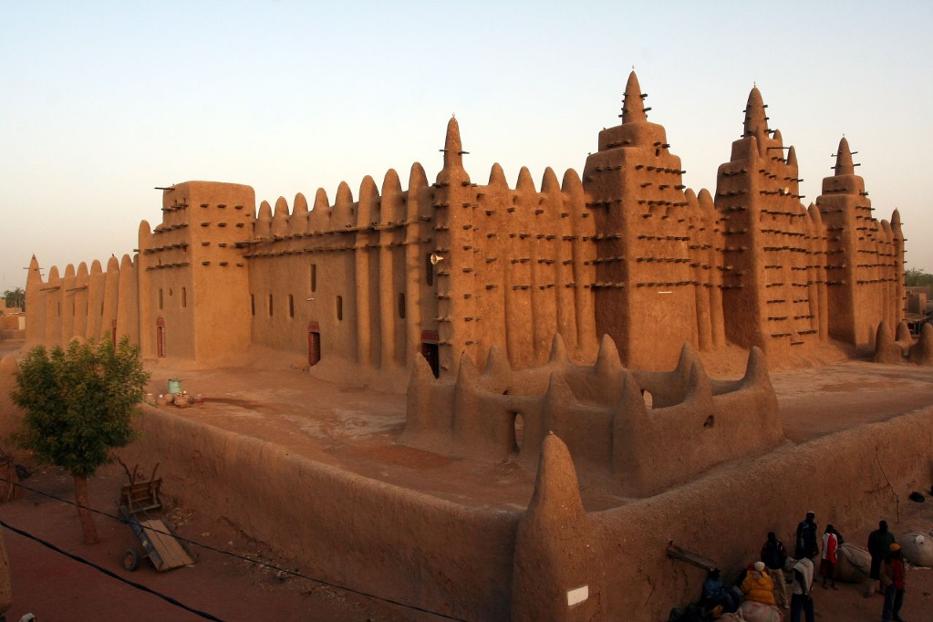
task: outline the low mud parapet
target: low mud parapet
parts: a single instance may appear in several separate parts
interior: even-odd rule
[[[472,620],[508,619],[512,557],[518,513],[473,509],[354,474],[305,459],[271,443],[214,427],[146,406],[138,420],[139,438],[121,453],[131,460],[150,463],[158,461],[168,488],[188,506],[210,516],[226,518],[250,537],[265,543],[314,576],[408,604]]]
[[[651,498],[603,512],[590,513],[590,520],[601,532],[605,578],[618,589],[609,590],[605,601],[612,620],[616,612],[629,612],[625,620],[665,620],[672,605],[690,602],[699,597],[704,574],[701,570],[666,558],[665,549],[669,540],[717,561],[727,576],[755,560],[768,531],[775,531],[793,553],[794,529],[807,511],[815,511],[820,525],[831,523],[844,533],[857,531],[884,518],[893,523],[911,490],[928,490],[933,480],[933,408],[927,408],[880,423],[869,424],[827,436],[799,445],[786,445],[758,459],[726,466],[696,481]]]
[[[515,548],[541,546],[515,535],[523,513],[466,507],[310,461],[269,443],[148,407],[139,419],[140,438],[124,452],[138,462],[160,461],[170,490],[197,511],[224,518],[316,576],[399,601],[470,620],[508,620],[519,600],[523,619],[558,620],[597,619],[655,620],[665,618],[671,607],[697,598],[704,573],[664,556],[669,540],[716,560],[727,573],[752,561],[769,529],[778,533],[790,547],[794,526],[807,510],[814,510],[821,525],[831,522],[844,532],[857,530],[886,516],[890,521],[910,490],[929,487],[933,470],[933,407],[796,445],[788,443],[765,456],[724,465],[683,486],[612,509],[555,519],[572,532],[575,521],[586,520],[580,564],[574,563],[573,542],[561,547],[560,563],[582,569],[569,585],[561,585],[567,574],[547,568],[549,557],[539,551],[524,555]],[[556,612],[568,592],[589,584],[590,605]],[[531,559],[542,565],[540,578],[532,576],[536,600],[522,599]],[[549,505],[549,511],[568,505],[561,502]],[[523,515],[534,523],[534,509]]]

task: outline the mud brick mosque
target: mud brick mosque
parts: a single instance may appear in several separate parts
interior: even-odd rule
[[[192,180],[163,189],[161,223],[140,223],[136,255],[42,272],[35,256],[30,264],[26,294],[28,344],[59,345],[71,339],[130,338],[161,371],[251,363],[306,361],[312,375],[346,385],[382,381],[404,397],[405,423],[388,440],[393,455],[454,457],[509,503],[455,500],[291,453],[271,442],[144,404],[130,455],[165,465],[193,505],[228,518],[270,549],[301,557],[324,577],[469,620],[656,620],[697,594],[705,573],[674,567],[663,551],[672,540],[717,553],[723,568],[744,566],[760,542],[755,529],[724,531],[710,526],[742,524],[791,528],[788,498],[830,518],[844,512],[849,524],[870,524],[897,502],[896,488],[915,491],[929,485],[933,422],[929,408],[798,443],[788,436],[768,369],[774,360],[792,367],[828,345],[864,352],[873,348],[875,362],[933,364],[933,325],[926,323],[916,343],[904,320],[904,238],[898,213],[877,221],[846,138],[840,140],[833,170],[813,204],[802,204],[796,152],[770,124],[759,89],[749,93],[742,133],[718,170],[716,191],[687,189],[663,126],[650,122],[635,72],[627,80],[620,125],[602,130],[581,174],[546,170],[538,187],[525,167],[512,188],[498,164],[481,186],[466,171],[458,121],[448,122],[442,167],[433,184],[416,162],[404,191],[397,172],[389,169],[380,187],[367,175],[356,195],[342,182],[332,202],[324,191],[258,205],[250,186]],[[492,474],[536,472],[527,508],[506,495]],[[739,379],[710,377],[704,364],[747,349],[746,373]],[[0,361],[0,398],[12,383],[17,363],[9,356]],[[827,455],[834,456],[834,478],[812,477]],[[463,471],[435,472],[432,486]]]
[[[243,353],[253,344],[306,356],[310,365],[337,359],[354,369],[409,369],[417,353],[423,354],[436,376],[454,377],[463,353],[482,362],[495,347],[515,370],[546,365],[556,334],[572,360],[593,363],[602,334],[615,341],[623,364],[649,370],[674,368],[685,342],[700,351],[757,346],[770,358],[780,358],[827,340],[870,346],[881,322],[895,327],[903,317],[904,238],[896,209],[889,221],[877,220],[845,137],[839,142],[834,174],[823,180],[821,195],[807,207],[800,201],[797,153],[768,122],[767,108],[757,87],[748,96],[742,135],[732,143],[730,160],[719,166],[715,193],[684,187],[681,159],[672,153],[664,127],[649,120],[635,72],[628,76],[620,125],[599,132],[598,150],[587,157],[582,175],[570,169],[561,178],[547,168],[538,187],[525,167],[512,188],[497,164],[484,185],[473,182],[465,167],[458,121],[448,124],[441,172],[431,184],[420,164],[413,163],[405,191],[395,170],[387,171],[380,188],[369,175],[362,180],[355,200],[349,184],[341,183],[332,202],[320,188],[309,205],[304,195],[255,206],[254,189],[245,185],[190,180],[163,190],[161,223],[139,225],[137,255],[50,269],[44,281],[36,258],[31,263],[27,285],[28,341],[56,345],[73,338],[128,337],[150,358],[189,359],[209,365]]]

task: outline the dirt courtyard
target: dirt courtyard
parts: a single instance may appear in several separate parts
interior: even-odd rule
[[[201,370],[179,370],[161,367],[154,369],[149,390],[156,394],[166,391],[168,378],[180,378],[189,393],[203,395],[204,403],[185,409],[165,406],[168,412],[242,434],[257,437],[319,462],[333,465],[365,476],[430,494],[454,502],[524,510],[534,484],[534,468],[512,460],[490,462],[462,459],[409,447],[396,441],[405,427],[405,395],[375,391],[363,386],[343,386],[315,378],[301,369],[260,367]],[[859,361],[846,361],[820,367],[771,372],[772,377],[788,442],[799,443],[858,425],[885,420],[933,403],[933,375],[927,367],[880,365]],[[579,467],[581,490],[588,510],[601,510],[628,502],[609,477]]]

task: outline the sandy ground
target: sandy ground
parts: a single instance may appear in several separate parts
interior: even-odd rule
[[[205,370],[179,370],[161,367],[154,369],[150,389],[155,394],[166,391],[168,377],[180,377],[189,393],[203,395],[205,403],[189,408],[162,407],[179,416],[191,418],[232,431],[268,440],[306,457],[370,477],[460,503],[503,508],[524,508],[532,492],[535,466],[510,460],[495,462],[466,460],[412,448],[396,442],[405,422],[405,397],[401,394],[374,391],[364,386],[342,386],[310,376],[305,370],[263,367]],[[933,403],[933,371],[913,365],[880,365],[859,361],[845,361],[819,367],[771,372],[787,437],[792,442],[798,443],[858,425],[885,420]],[[602,472],[589,472],[580,465],[581,492],[588,510],[601,510],[628,502],[618,493],[614,482]]]
[[[125,572],[119,564],[124,551],[136,543],[130,527],[99,515],[95,520],[102,542],[92,546],[83,546],[74,507],[26,491],[22,498],[0,506],[0,519],[99,564],[119,574],[175,598],[189,606],[228,621],[402,622],[409,619],[421,622],[440,619],[298,578],[282,576],[276,571],[197,547],[189,547],[197,561],[195,565],[158,574],[146,560],[136,572]],[[106,621],[148,622],[202,619],[146,593],[133,589],[5,529],[3,535],[11,565],[14,603],[6,618],[12,621],[31,611],[42,622]],[[273,562],[264,548],[227,524],[178,506],[165,512],[181,536],[267,562]],[[91,482],[92,506],[115,514],[119,488],[127,479],[119,466],[107,466]],[[56,469],[48,468],[34,474],[24,484],[67,499],[73,499],[72,479]]]
[[[880,593],[868,598],[863,596],[860,586],[838,583],[838,590],[827,589],[817,586],[813,590],[816,619],[825,622],[881,621],[883,598]],[[907,585],[901,617],[908,622],[928,622],[933,620],[933,568],[908,568]],[[899,522],[893,517],[888,518],[896,535],[917,531],[928,532],[933,530],[933,498],[928,497],[926,502],[919,504],[906,501],[901,504],[902,511]],[[847,541],[867,547],[868,533],[876,526],[872,525],[854,533],[844,533]]]

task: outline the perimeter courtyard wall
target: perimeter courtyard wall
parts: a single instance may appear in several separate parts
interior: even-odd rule
[[[167,490],[187,506],[211,516],[222,517],[314,575],[358,589],[469,620],[508,620],[515,595],[512,590],[516,532],[522,512],[462,506],[307,460],[269,443],[223,430],[146,406],[139,420],[140,438],[123,452],[124,458],[145,463],[161,462]],[[933,407],[879,423],[863,426],[798,445],[789,443],[761,458],[719,466],[697,480],[664,493],[609,510],[585,514],[595,544],[594,563],[585,566],[591,599],[598,600],[599,619],[656,620],[666,616],[670,606],[690,601],[699,594],[703,572],[665,557],[668,540],[713,558],[726,570],[741,567],[755,557],[765,533],[772,529],[791,542],[794,526],[806,510],[815,510],[821,525],[831,522],[846,532],[885,518],[895,519],[897,506],[911,490],[929,487],[933,472]],[[538,619],[576,620],[591,608],[556,612],[549,606]]]
[[[303,572],[359,590],[471,620],[508,620],[514,530],[520,513],[466,507],[311,461],[270,443],[210,426],[146,406],[138,420],[139,439],[119,453],[125,461],[153,464],[158,461],[165,482],[163,490],[206,516],[224,517],[250,537],[265,543],[300,566]]]

